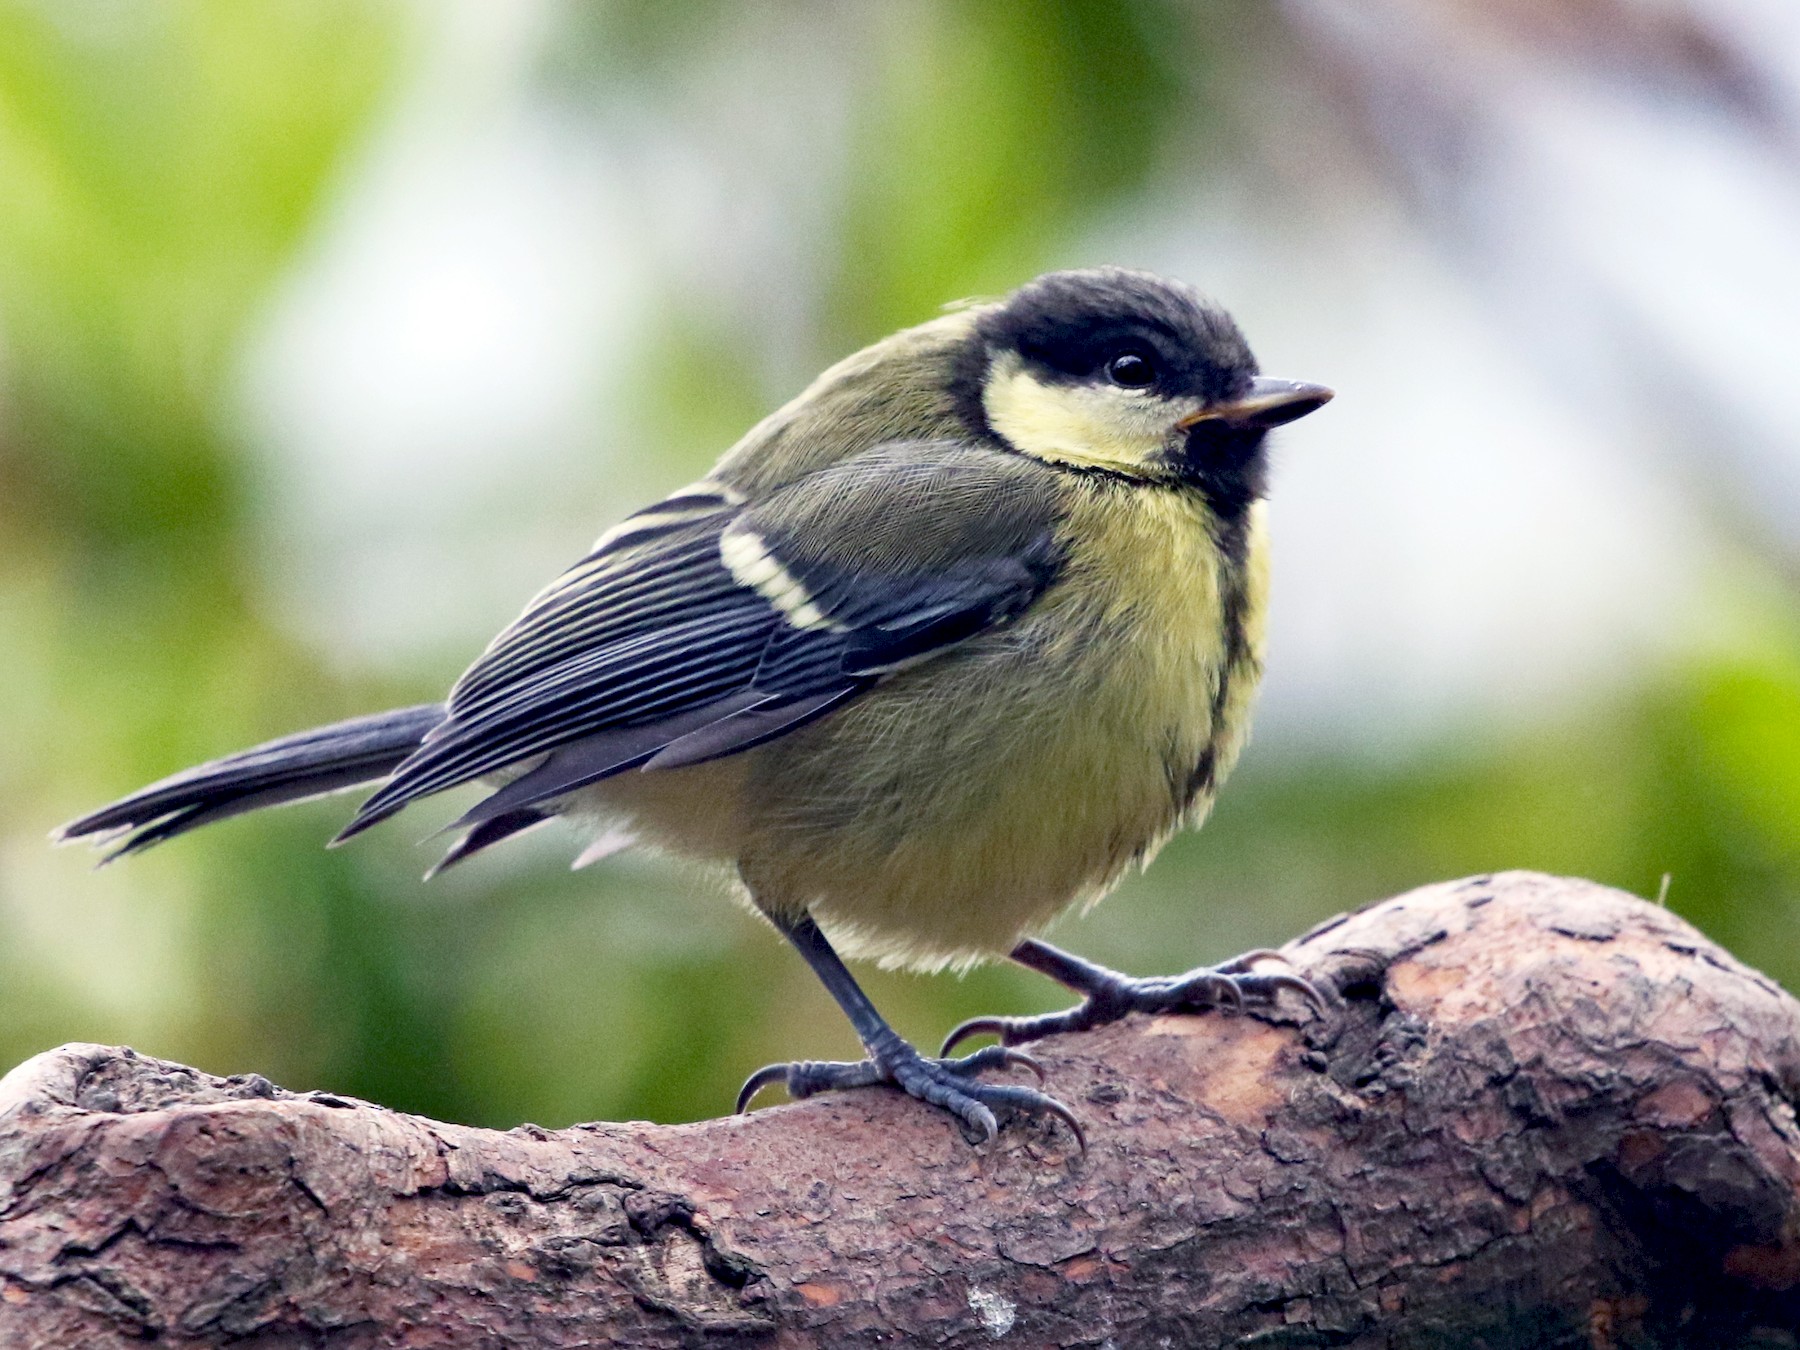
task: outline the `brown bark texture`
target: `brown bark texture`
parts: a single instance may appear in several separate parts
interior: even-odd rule
[[[1326,922],[1284,949],[1295,966],[1339,991],[1337,1015],[1140,1017],[1040,1046],[1052,1087],[1086,1122],[1086,1155],[1053,1123],[1014,1125],[988,1146],[970,1146],[945,1117],[884,1088],[691,1125],[609,1124],[496,1132],[420,1119],[325,1093],[291,1094],[254,1075],[220,1078],[116,1048],[73,1044],[31,1059],[0,1081],[0,1347],[493,1347],[575,1345],[1486,1347],[1800,1347],[1800,1004],[1663,909],[1589,883],[1516,872],[1429,887]]]

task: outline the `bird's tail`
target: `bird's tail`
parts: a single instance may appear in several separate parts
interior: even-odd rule
[[[83,838],[113,846],[106,861],[133,853],[207,823],[265,807],[332,793],[389,775],[445,716],[443,704],[428,704],[366,716],[281,738],[178,773],[59,828],[52,836],[59,843]]]

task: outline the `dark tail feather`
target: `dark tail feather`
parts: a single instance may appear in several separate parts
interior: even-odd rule
[[[138,851],[199,826],[256,809],[340,791],[390,774],[446,715],[442,704],[429,704],[362,717],[282,738],[176,774],[60,828],[52,836],[59,843],[91,836],[97,844],[125,836],[107,856],[106,861]]]
[[[463,835],[424,876],[428,881],[471,856],[507,838],[523,833],[547,822],[552,818],[551,814],[530,808],[507,813],[480,823]]]

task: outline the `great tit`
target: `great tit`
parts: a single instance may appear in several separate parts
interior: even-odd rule
[[[618,523],[490,643],[441,702],[389,711],[289,736],[183,772],[62,827],[56,838],[111,842],[113,858],[248,810],[380,782],[334,843],[350,838],[424,796],[477,781],[494,789],[456,822],[463,832],[434,871],[556,817],[589,832],[594,857],[627,840],[732,868],[745,898],[800,952],[853,1023],[868,1059],[771,1065],[751,1077],[738,1104],[777,1080],[793,1095],[887,1083],[953,1114],[973,1138],[991,1138],[1004,1119],[1047,1112],[1081,1132],[1068,1108],[1034,1088],[981,1080],[982,1069],[1037,1063],[1012,1046],[1145,1010],[1197,1010],[1318,992],[1261,953],[1168,979],[1132,980],[1055,949],[1031,935],[1068,909],[1092,904],[1182,826],[1199,823],[1240,752],[1262,663],[1267,572],[1264,515],[1267,431],[1318,409],[1333,396],[1324,386],[1265,377],[1231,317],[1185,285],[1141,272],[1107,268],[1046,274],[998,301],[964,305],[843,359],[753,429],[701,480]],[[1009,956],[1084,995],[1076,1008],[1038,1018],[983,1018],[951,1034],[995,1033],[1002,1043],[958,1059],[926,1057],[891,1030],[839,959],[842,954],[925,971]]]

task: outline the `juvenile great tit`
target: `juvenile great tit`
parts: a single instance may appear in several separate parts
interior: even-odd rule
[[[747,1081],[737,1105],[778,1080],[792,1096],[885,1083],[950,1112],[973,1138],[991,1138],[1006,1118],[1049,1113],[1081,1132],[1068,1108],[1036,1089],[981,1080],[982,1069],[1037,1063],[1012,1046],[1141,1011],[1190,1011],[1319,994],[1262,952],[1178,977],[1134,981],[1030,936],[1064,911],[1093,903],[1183,826],[1199,823],[1241,750],[1262,662],[1266,589],[1265,434],[1326,404],[1331,389],[1263,376],[1232,318],[1183,284],[1110,267],[1044,275],[1001,300],[961,307],[846,358],[750,431],[705,478],[613,526],[489,645],[440,703],[389,711],[293,735],[187,770],[62,827],[55,837],[112,843],[114,858],[248,810],[380,782],[334,843],[350,838],[423,796],[475,781],[495,788],[456,822],[463,832],[434,871],[557,817],[604,841],[626,839],[733,868],[745,898],[798,950],[851,1020],[868,1059],[770,1065]],[[950,1035],[995,1034],[1002,1043],[961,1058],[926,1057],[891,1030],[840,960],[840,953],[928,971],[1007,955],[1084,996],[1066,1013],[968,1022]]]

